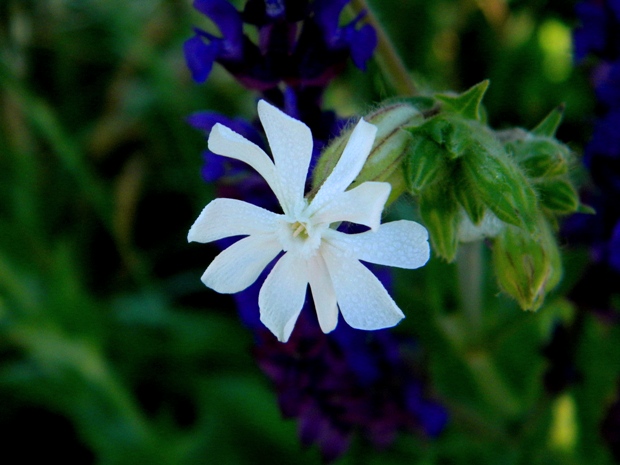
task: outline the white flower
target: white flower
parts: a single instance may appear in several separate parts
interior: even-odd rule
[[[189,231],[188,240],[205,243],[232,236],[246,236],[219,254],[209,266],[201,278],[205,285],[220,293],[237,293],[251,285],[270,262],[284,251],[261,287],[259,297],[260,319],[280,341],[287,341],[305,301],[308,283],[311,290],[321,329],[327,334],[337,326],[339,308],[346,322],[354,328],[372,330],[394,326],[404,316],[380,282],[360,261],[411,269],[424,265],[429,257],[428,233],[424,227],[415,222],[402,220],[380,225],[381,214],[391,188],[387,182],[366,182],[350,190],[346,190],[361,170],[372,147],[377,128],[361,119],[354,129],[337,165],[310,202],[303,196],[313,145],[311,133],[307,126],[261,100],[258,105],[258,112],[273,155],[273,162],[262,149],[223,125],[216,124],[209,135],[208,148],[216,154],[243,161],[252,167],[267,181],[280,203],[284,214],[277,214],[245,202],[232,199],[216,199],[207,205]],[[371,230],[358,234],[346,234],[329,227],[344,220],[368,226]]]

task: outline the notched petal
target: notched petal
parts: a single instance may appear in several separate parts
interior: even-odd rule
[[[240,240],[220,253],[209,266],[201,278],[204,284],[217,292],[226,294],[240,292],[253,284],[264,269],[277,255],[281,250],[280,244],[271,235],[253,235]]]
[[[266,233],[273,233],[277,227],[279,215],[251,204],[236,199],[218,198],[209,203],[203,210],[192,226],[188,234],[188,242],[198,242],[205,243],[228,237]]]
[[[375,330],[394,326],[405,316],[395,303],[376,276],[356,259],[339,256],[333,253],[328,245],[323,255],[330,273],[338,301],[338,305],[345,321],[353,328],[367,330]]]
[[[430,254],[430,249],[428,241],[428,232],[423,226],[415,222],[406,220],[400,220],[383,224],[375,231],[369,231],[358,234],[346,234],[336,231],[328,231],[326,240],[333,245],[338,254],[350,257],[354,257],[360,260],[376,264],[409,269],[415,269],[421,267],[428,261]]]
[[[278,261],[266,279],[259,294],[260,320],[282,343],[288,341],[296,321],[305,301],[306,291],[308,285],[306,263],[299,261],[292,253],[286,253]]]
[[[247,164],[256,170],[266,181],[279,199],[278,184],[274,164],[267,154],[259,147],[242,136],[221,124],[217,123],[213,127],[209,135],[208,142],[208,148],[216,154],[238,160]]]
[[[385,203],[388,199],[391,188],[390,184],[385,182],[366,182],[353,189],[337,194],[328,202],[319,211],[315,213],[313,218],[316,223],[330,223],[346,221],[367,226],[374,230],[380,227],[381,216]]]
[[[340,158],[332,172],[327,178],[312,201],[310,208],[312,212],[319,210],[331,199],[338,194],[344,192],[358,175],[367,159],[375,139],[377,127],[367,122],[362,117],[351,134]]]
[[[304,194],[304,190],[313,148],[313,141],[310,129],[303,122],[293,119],[277,108],[261,99],[258,104],[258,111],[261,122],[265,130],[274,160],[282,195],[286,205],[282,205],[285,211],[292,213],[296,205],[302,201]]]

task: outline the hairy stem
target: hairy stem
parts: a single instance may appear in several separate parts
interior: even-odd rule
[[[375,56],[384,75],[399,94],[406,96],[412,96],[418,93],[417,88],[386,32],[368,4],[367,0],[352,0],[349,5],[356,14],[366,13],[365,19],[375,30],[377,34],[378,44],[375,52]]]
[[[460,244],[457,259],[457,266],[459,293],[461,300],[461,307],[469,325],[469,330],[471,335],[474,340],[478,337],[481,329],[482,321],[481,309],[482,301],[481,293],[482,289],[483,270],[482,261],[482,241],[471,242]]]

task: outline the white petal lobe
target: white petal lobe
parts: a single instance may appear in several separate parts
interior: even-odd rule
[[[286,342],[289,338],[299,314],[304,304],[308,282],[306,265],[305,261],[299,261],[295,254],[285,253],[278,261],[266,279],[259,293],[260,321],[282,342]]]
[[[369,154],[373,144],[377,130],[377,127],[367,122],[362,118],[355,127],[339,160],[331,173],[320,188],[312,202],[310,209],[313,212],[319,209],[332,198],[337,194],[344,192],[346,189],[357,176],[361,170]]]
[[[302,122],[292,118],[262,99],[258,104],[258,113],[268,139],[275,164],[282,196],[281,200],[287,204],[282,206],[285,212],[293,213],[295,206],[303,200],[305,184],[313,148],[313,141],[310,129]]]
[[[337,299],[328,269],[322,256],[319,253],[308,262],[308,272],[309,282],[320,327],[324,333],[328,333],[336,328],[338,321],[338,312]]]
[[[254,283],[263,270],[277,255],[282,250],[278,241],[270,235],[253,235],[242,239],[232,245],[219,254],[208,267],[201,279],[206,286],[220,293],[234,293],[242,291]]]
[[[218,198],[209,203],[203,210],[192,226],[188,234],[188,241],[205,243],[228,237],[273,232],[276,228],[279,216],[269,211],[251,204],[236,199]]]
[[[314,220],[318,223],[325,223],[330,224],[336,222],[346,221],[367,226],[374,230],[379,228],[382,212],[390,192],[391,188],[390,183],[380,182],[366,182],[350,190],[337,194],[318,211],[314,215]]]
[[[211,151],[219,155],[235,159],[246,163],[257,171],[267,182],[278,198],[280,199],[280,194],[278,191],[278,184],[275,167],[272,161],[266,153],[258,146],[222,124],[217,123],[213,127],[210,133],[208,141],[208,146]]]
[[[364,266],[358,260],[334,255],[330,250],[330,246],[326,244],[326,249],[323,255],[330,273],[338,300],[339,307],[345,321],[353,328],[367,330],[375,330],[394,326],[405,316],[387,292],[379,280]]]
[[[383,224],[375,231],[369,231],[358,234],[345,234],[331,230],[326,232],[324,239],[334,246],[338,254],[355,258],[372,263],[408,269],[414,269],[422,266],[428,261],[430,254],[430,248],[428,242],[428,232],[423,226],[415,222],[406,220],[401,220]]]

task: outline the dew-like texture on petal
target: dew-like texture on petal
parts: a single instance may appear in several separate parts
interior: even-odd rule
[[[415,222],[406,220],[401,220],[383,224],[375,231],[369,231],[357,234],[346,234],[333,230],[326,231],[325,238],[334,247],[338,254],[381,265],[410,269],[414,269],[422,266],[428,261],[430,254],[430,248],[428,242],[428,232],[423,226]]]
[[[328,333],[335,329],[338,322],[338,314],[337,299],[330,275],[322,255],[318,254],[308,261],[308,278],[315,306],[320,327],[324,333]]]
[[[377,130],[377,127],[367,122],[362,118],[355,127],[339,160],[331,173],[320,188],[313,200],[310,207],[310,214],[321,208],[336,195],[345,191],[346,189],[357,176],[361,170],[369,154],[373,144]]]
[[[286,253],[278,261],[266,279],[259,293],[260,321],[282,342],[286,342],[289,338],[299,314],[304,304],[308,282],[306,262],[300,259],[294,254]]]
[[[394,326],[405,316],[390,296],[379,280],[363,265],[356,259],[343,256],[335,252],[329,244],[324,244],[323,253],[333,284],[338,301],[338,305],[345,320],[353,328],[365,330],[375,330]]]
[[[203,210],[191,228],[188,234],[188,241],[205,243],[232,236],[268,233],[275,231],[280,216],[269,211],[246,202],[234,199],[218,198],[209,203]]]
[[[305,184],[313,148],[313,141],[310,129],[303,123],[290,117],[264,100],[260,100],[258,104],[258,113],[266,134],[273,156],[280,185],[284,212],[293,213],[295,205],[303,200]]]
[[[208,148],[214,153],[241,161],[246,163],[257,171],[266,181],[279,199],[281,197],[278,191],[278,183],[274,164],[267,154],[259,147],[242,136],[228,128],[218,123],[213,128],[210,133],[208,141]]]
[[[346,221],[367,226],[374,230],[380,226],[381,215],[386,201],[387,201],[391,188],[390,184],[385,182],[366,182],[353,189],[335,195],[335,197],[324,205],[323,208],[314,214],[314,221],[317,223],[330,223]]]
[[[220,293],[234,293],[242,291],[254,283],[262,271],[278,254],[281,250],[281,244],[271,235],[258,234],[246,237],[233,244],[218,255],[209,266],[201,278],[206,286]]]

